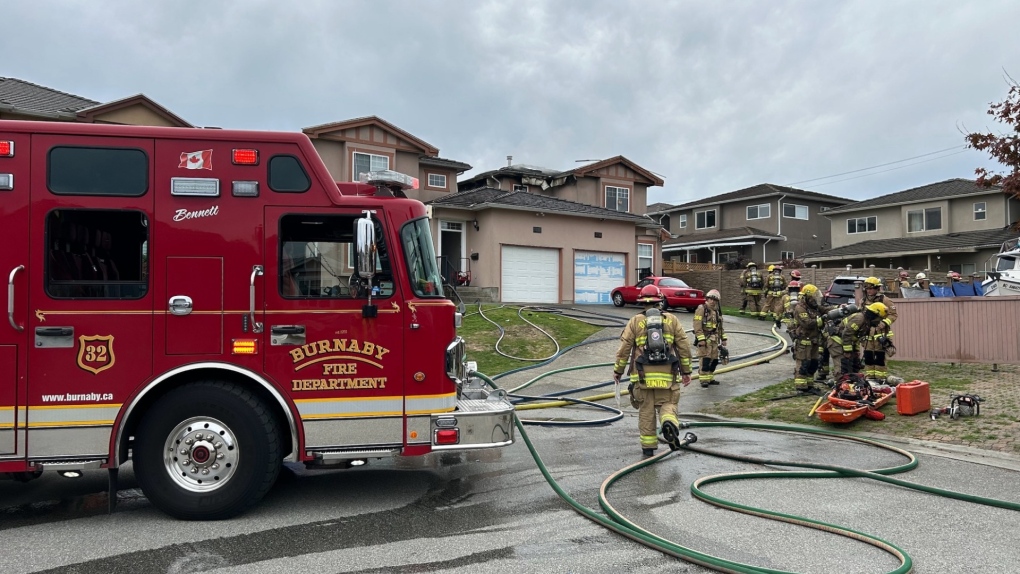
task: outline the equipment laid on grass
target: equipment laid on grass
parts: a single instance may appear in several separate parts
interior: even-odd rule
[[[978,416],[980,413],[980,403],[984,401],[980,396],[972,394],[958,394],[954,392],[950,397],[950,406],[931,409],[930,416],[933,421],[937,419],[942,415],[948,414],[953,421],[962,416]]]
[[[902,383],[897,386],[897,412],[901,415],[915,415],[920,413],[927,412],[931,409],[930,394],[929,383],[918,380],[914,380],[908,383]]]

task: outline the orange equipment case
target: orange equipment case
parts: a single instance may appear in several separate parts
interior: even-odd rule
[[[921,413],[930,411],[931,405],[929,383],[918,380],[915,380],[908,383],[902,383],[896,387],[897,412],[901,415],[915,415]]]

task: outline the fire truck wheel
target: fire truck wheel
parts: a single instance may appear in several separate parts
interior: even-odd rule
[[[281,441],[275,419],[260,399],[237,384],[214,381],[200,381],[175,389],[157,401],[144,416],[137,431],[133,456],[136,477],[144,493],[156,507],[176,518],[191,520],[225,519],[242,513],[260,500],[274,483],[280,470],[282,459]]]

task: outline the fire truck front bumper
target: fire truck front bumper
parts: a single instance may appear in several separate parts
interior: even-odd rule
[[[453,412],[431,415],[431,424],[432,450],[466,450],[505,447],[513,444],[515,437],[514,408],[505,391],[487,389],[480,379],[472,378],[463,385],[461,395]]]

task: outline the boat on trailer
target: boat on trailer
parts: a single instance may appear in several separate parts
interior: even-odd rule
[[[1020,295],[1020,238],[1005,241],[1000,248],[1000,252],[996,255],[998,259],[995,270],[987,273],[987,278],[982,284],[985,296],[997,296]]]

